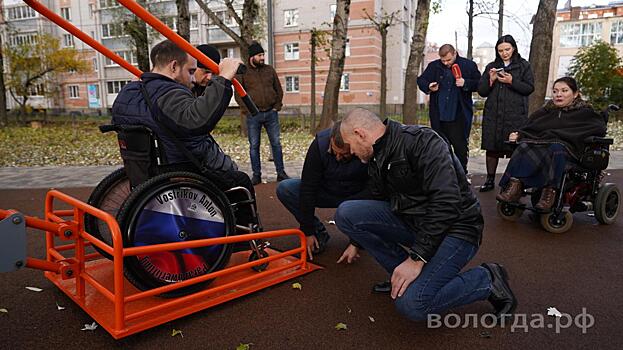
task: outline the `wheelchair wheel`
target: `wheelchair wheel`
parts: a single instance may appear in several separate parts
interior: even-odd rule
[[[108,175],[95,187],[88,200],[88,204],[104,211],[116,217],[119,210],[123,203],[128,197],[131,191],[130,183],[124,168],[120,168]],[[88,214],[85,217],[85,231],[111,246],[113,245],[112,238],[107,225],[102,221]],[[96,246],[92,246],[101,254],[108,259],[112,259],[112,256]]]
[[[606,183],[599,188],[594,205],[594,209],[595,217],[600,223],[609,225],[614,223],[618,215],[620,204],[620,192],[616,185],[612,183]]]
[[[171,172],[154,177],[137,187],[126,201],[119,212],[117,219],[120,225],[125,247],[145,246],[159,244],[228,236],[235,233],[235,218],[226,196],[206,178],[193,173],[183,172]],[[124,270],[126,278],[139,289],[146,290],[182,281],[221,269],[226,265],[231,254],[231,245],[216,245],[211,246],[160,252],[128,257],[124,258]],[[167,292],[160,295],[166,297],[174,297],[193,293],[205,287],[210,281]]]
[[[557,215],[555,212],[541,214],[540,219],[542,227],[547,231],[553,233],[559,234],[567,232],[572,226],[573,222],[573,216],[571,212],[565,210],[561,213]]]
[[[518,220],[522,216],[524,209],[505,202],[497,202],[497,211],[500,216],[504,219],[508,221],[512,221],[513,222]]]

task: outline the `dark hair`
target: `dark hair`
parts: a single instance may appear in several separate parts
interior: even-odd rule
[[[445,56],[449,53],[455,53],[456,51],[454,47],[450,44],[445,44],[440,47],[438,52],[440,57]]]
[[[495,50],[496,60],[501,62],[502,60],[498,52],[498,46],[503,43],[507,43],[511,45],[513,48],[513,53],[511,57],[511,60],[515,59],[519,57],[520,57],[515,39],[510,35],[502,35],[498,40],[495,45]]]
[[[164,40],[153,47],[150,54],[150,58],[152,62],[153,67],[161,67],[165,66],[174,60],[178,62],[178,64],[183,65],[185,64],[187,60],[188,54],[173,42],[169,40]]]
[[[575,93],[579,91],[579,89],[577,83],[577,82],[574,78],[570,77],[561,77],[554,81],[552,87],[556,84],[560,82],[562,82],[569,86],[570,89]]]
[[[340,132],[341,120],[337,120],[332,127],[330,136],[333,140],[336,147],[341,148],[339,149],[344,148],[344,141]]]

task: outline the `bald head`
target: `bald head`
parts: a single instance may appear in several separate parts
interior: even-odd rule
[[[373,144],[385,133],[385,126],[376,114],[368,110],[361,108],[356,108],[346,114],[341,123],[340,132],[345,143],[349,144],[351,148],[351,153],[355,155],[365,163],[373,156]]]

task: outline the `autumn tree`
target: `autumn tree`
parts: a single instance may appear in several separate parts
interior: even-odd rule
[[[386,119],[387,79],[387,41],[388,29],[400,21],[399,16],[401,11],[399,10],[389,13],[385,12],[381,7],[381,13],[370,15],[364,7],[364,17],[368,19],[372,24],[381,37],[381,87],[380,106],[379,113],[382,120]]]
[[[596,107],[600,109],[604,108],[610,103],[621,103],[623,100],[623,77],[616,73],[623,68],[622,61],[615,47],[603,41],[597,41],[591,45],[580,49],[573,58],[570,65],[568,73],[575,78],[583,95]]]
[[[189,0],[175,0],[177,9],[177,32],[181,37],[190,42],[190,19],[189,4]]]
[[[20,107],[21,116],[26,115],[28,99],[34,88],[40,87],[38,92],[48,97],[54,90],[45,86],[45,80],[53,80],[58,73],[73,71],[77,73],[85,73],[91,69],[91,65],[81,57],[77,50],[73,48],[61,48],[59,39],[49,34],[38,34],[33,43],[25,42],[19,45],[7,47],[4,51],[8,64],[8,69],[11,73],[7,78],[6,85],[12,97]]]
[[[4,73],[4,61],[3,44],[2,37],[3,39],[2,31],[4,31],[5,25],[4,20],[0,25],[0,126],[8,125],[7,103],[6,98],[6,91]],[[0,13],[4,13],[3,1],[0,1]]]
[[[556,14],[557,0],[540,0],[536,15],[533,20],[533,32],[531,44],[529,61],[534,74],[534,82],[535,89],[529,98],[529,111],[531,113],[539,108],[543,105],[546,93],[551,55],[553,36],[553,29],[556,18]]]
[[[318,130],[328,128],[333,122],[337,120],[339,92],[341,83],[345,59],[345,50],[347,39],[348,22],[350,11],[350,0],[337,0],[336,11],[333,22],[333,26],[331,43],[330,64],[324,92],[323,107],[320,122],[318,126]]]
[[[317,50],[327,45],[328,41],[328,36],[326,31],[315,27],[310,32],[310,40],[309,40],[311,56],[310,62],[311,88],[311,93],[310,115],[311,119],[310,126],[310,131],[315,134],[316,126],[316,66],[320,59],[317,54]]]
[[[415,18],[415,25],[410,46],[410,52],[405,77],[403,108],[403,122],[406,124],[417,124],[417,96],[418,92],[417,85],[417,79],[423,58],[429,20],[430,11],[436,12],[440,11],[440,6],[438,2],[431,3],[431,0],[418,0]]]

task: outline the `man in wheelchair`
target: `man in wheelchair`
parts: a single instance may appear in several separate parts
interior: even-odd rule
[[[500,182],[500,187],[504,189],[496,197],[501,203],[517,203],[524,193],[524,189],[533,188],[533,209],[544,214],[554,209],[560,209],[565,202],[578,201],[573,195],[563,196],[570,186],[582,183],[583,191],[589,193],[597,191],[601,177],[601,171],[607,167],[608,153],[607,145],[613,142],[609,139],[604,139],[607,128],[607,112],[603,114],[598,113],[586,102],[581,97],[575,80],[570,77],[564,77],[555,81],[553,87],[553,99],[531,115],[526,125],[520,131],[509,134],[509,141],[518,143],[509,163]],[[572,207],[571,211],[577,211],[578,207]]]
[[[134,81],[124,86],[114,102],[112,110],[112,121],[114,125],[134,126],[138,125],[147,127],[160,142],[161,169],[156,169],[152,166],[142,166],[137,160],[137,155],[126,147],[131,141],[123,140],[124,136],[132,138],[131,133],[120,133],[120,146],[126,172],[133,187],[163,171],[190,169],[208,176],[223,191],[239,186],[246,188],[254,199],[255,192],[248,175],[238,170],[237,165],[219,146],[210,134],[224,114],[233,93],[231,81],[241,63],[239,59],[227,58],[219,63],[220,75],[213,77],[205,88],[202,95],[195,97],[191,90],[197,65],[197,60],[169,40],[165,40],[154,47],[149,55],[153,66],[152,72],[143,73],[139,81]]]

